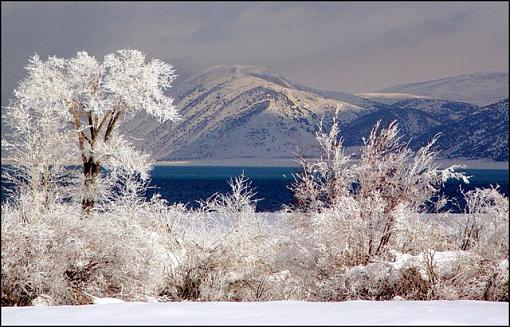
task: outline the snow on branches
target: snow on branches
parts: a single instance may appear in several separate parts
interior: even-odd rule
[[[74,57],[69,59],[50,57],[45,62],[36,54],[30,59],[26,69],[28,74],[14,93],[16,103],[24,104],[36,110],[50,110],[71,120],[73,115],[69,116],[69,112],[77,109],[91,114],[98,118],[112,117],[118,113],[127,114],[142,110],[163,121],[168,120],[175,121],[180,117],[172,103],[173,99],[164,94],[176,77],[174,67],[157,59],[146,62],[144,54],[137,50],[120,50],[114,53],[106,55],[102,64],[83,50]]]
[[[468,178],[459,172],[454,172],[461,166],[452,166],[445,169],[439,169],[437,162],[437,153],[432,149],[438,138],[434,138],[425,146],[414,152],[399,136],[398,124],[394,121],[386,128],[381,128],[380,121],[375,124],[360,151],[360,160],[355,160],[349,155],[345,154],[341,138],[339,138],[339,131],[338,121],[334,117],[332,126],[329,132],[325,132],[322,120],[319,124],[316,138],[322,149],[323,154],[319,160],[311,161],[301,160],[304,171],[296,176],[296,182],[292,187],[298,201],[298,205],[302,210],[311,211],[319,211],[325,208],[334,206],[337,201],[343,201],[343,197],[352,197],[360,201],[376,196],[381,196],[388,210],[392,210],[400,204],[418,208],[422,207],[437,193],[440,186],[449,179],[461,179],[468,184]]]
[[[122,165],[125,172],[129,171],[141,173],[143,180],[147,178],[146,156],[126,156],[127,151],[133,153],[126,140],[117,136],[117,141],[112,141],[115,129],[123,118],[132,116],[138,111],[144,111],[162,121],[176,121],[180,119],[172,98],[165,95],[165,91],[170,87],[176,76],[173,66],[157,59],[153,59],[147,62],[144,54],[137,50],[120,50],[105,56],[102,63],[84,51],[69,59],[50,57],[45,61],[36,54],[28,61],[26,78],[21,81],[8,108],[8,121],[17,136],[33,134],[31,142],[38,143],[37,139],[57,136],[65,130],[73,132],[80,153],[69,159],[70,163],[77,163],[80,159],[83,167],[82,203],[83,209],[87,212],[94,207],[98,194],[102,155],[96,155],[107,148],[109,166],[116,162],[115,171]],[[43,153],[49,157],[59,156],[67,157],[69,153],[65,148],[54,147]],[[49,120],[46,126],[42,120],[35,131],[28,121],[34,115]],[[134,161],[125,160],[131,157]]]

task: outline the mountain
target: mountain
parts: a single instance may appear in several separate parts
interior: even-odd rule
[[[400,94],[416,96],[422,96],[430,98],[437,98],[450,100],[467,102],[478,105],[483,106],[491,104],[501,100],[509,96],[509,77],[508,73],[499,72],[497,73],[475,73],[443,78],[434,80],[399,85],[390,87],[371,93],[365,93],[365,97],[370,98],[384,98],[386,93],[388,98],[393,98]],[[363,94],[358,95],[363,97]]]
[[[228,159],[243,159],[248,162],[253,159],[267,159],[296,158],[296,152],[309,156],[318,156],[320,152],[314,136],[321,118],[327,127],[337,113],[345,146],[359,147],[377,121],[382,121],[382,126],[387,126],[391,121],[396,120],[405,139],[410,140],[413,147],[424,145],[437,133],[443,134],[438,144],[443,156],[453,158],[508,160],[508,74],[472,74],[404,85],[375,92],[354,95],[349,93],[314,89],[291,81],[262,67],[254,66],[231,65],[212,67],[203,71],[178,77],[169,93],[182,117],[181,122],[161,124],[156,120],[142,113],[120,125],[120,132],[130,138],[136,147],[150,153],[155,160]],[[505,93],[507,99],[482,107],[473,103],[484,103]],[[449,98],[466,99],[471,102],[439,98],[438,94],[447,94]],[[423,93],[418,95],[405,92]],[[501,85],[506,85],[503,93]]]
[[[402,93],[398,93],[368,92],[363,93],[358,93],[355,95],[373,101],[390,105],[402,100],[413,99],[430,99],[428,97]]]
[[[314,134],[317,123],[322,116],[330,117],[335,114],[338,105],[340,115],[344,122],[349,122],[368,112],[380,109],[382,105],[350,94],[338,92],[325,92],[295,85],[283,77],[272,73],[263,67],[234,65],[236,66],[216,66],[188,77],[179,83],[179,87],[172,93],[176,105],[183,118],[181,122],[160,124],[142,115],[127,123],[123,129],[124,133],[133,136],[135,144],[153,154],[156,159],[172,159],[275,158],[293,158],[297,147],[308,154],[317,154]]]
[[[262,67],[234,65],[230,66],[216,66],[178,80],[171,92],[182,118],[181,122],[160,124],[155,120],[140,113],[122,127],[122,132],[131,137],[136,146],[152,154],[155,159],[163,160],[218,159],[258,159],[295,158],[296,150],[309,156],[317,156],[319,152],[315,139],[317,124],[323,116],[326,127],[337,112],[341,126],[341,135],[346,146],[357,146],[362,144],[362,138],[368,136],[370,130],[377,121],[382,120],[383,127],[397,119],[402,133],[416,145],[424,140],[428,141],[438,131],[444,132],[444,144],[449,150],[445,154],[451,156],[467,156],[467,150],[455,146],[467,137],[459,137],[465,132],[475,135],[482,133],[484,121],[504,121],[505,105],[498,105],[499,109],[481,108],[471,103],[404,94],[375,94],[358,96],[342,92],[318,90],[295,83]],[[468,157],[489,158],[504,160],[504,149],[508,143],[508,129],[501,128],[493,131],[498,140],[492,150],[485,146],[476,147],[480,152],[473,151]],[[485,140],[472,138],[474,143],[484,144]],[[472,124],[469,130],[463,130],[461,126]]]
[[[344,124],[341,133],[345,146],[360,145],[363,137],[367,138],[373,126],[380,120],[383,127],[388,126],[394,119],[398,122],[400,130],[405,139],[413,138],[431,129],[442,125],[449,122],[453,122],[464,117],[479,108],[477,106],[467,103],[437,99],[419,98],[403,98],[403,100],[393,101],[391,105],[373,111],[354,120],[347,124]]]
[[[434,135],[441,133],[437,145],[440,150],[442,155],[451,158],[467,158],[471,159],[484,158],[502,161],[509,161],[508,145],[509,127],[509,103],[508,98],[501,101],[479,109],[459,120],[435,127],[417,137],[412,143],[414,147],[425,145]]]

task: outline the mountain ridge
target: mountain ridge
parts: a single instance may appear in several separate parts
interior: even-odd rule
[[[179,124],[165,123],[161,125],[145,116],[138,116],[123,127],[123,133],[134,137],[136,146],[153,154],[156,160],[196,160],[246,158],[260,159],[293,158],[298,150],[310,156],[318,156],[320,152],[315,141],[316,125],[323,116],[326,126],[338,110],[345,146],[359,146],[377,120],[382,120],[384,125],[396,119],[407,139],[416,139],[436,128],[464,119],[479,110],[479,106],[466,102],[416,96],[398,96],[382,102],[376,97],[368,98],[343,92],[318,90],[294,82],[263,67],[250,65],[218,65],[187,76],[171,91],[176,105],[183,118]]]
[[[390,93],[398,93],[442,99],[467,102],[482,106],[498,102],[508,96],[509,76],[508,72],[479,72],[475,73],[465,74],[424,81],[401,84],[381,89],[374,92],[381,94]]]
[[[138,119],[138,126],[129,123],[124,132],[151,141],[148,145],[146,141],[138,142],[139,146],[149,149],[159,159],[196,159],[214,157],[276,157],[293,157],[296,145],[313,152],[315,126],[321,116],[332,116],[340,103],[343,119],[349,121],[354,119],[363,112],[377,109],[379,105],[367,100],[349,94],[339,93],[329,97],[322,97],[315,92],[295,88],[291,82],[258,66],[216,66],[189,77],[179,84],[180,90],[174,92],[175,102],[184,119],[179,125],[168,123],[158,126],[142,117]],[[144,134],[143,129],[150,132]]]
[[[428,131],[422,134],[412,143],[415,148],[425,145],[434,135],[439,134],[440,136],[437,142],[437,148],[445,155],[450,158],[476,159],[480,157],[497,161],[509,161],[508,141],[509,129],[509,118],[508,114],[509,100],[507,98],[493,104],[480,108],[463,118],[446,124],[435,127]]]

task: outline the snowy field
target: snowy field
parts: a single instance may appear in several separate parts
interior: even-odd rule
[[[162,303],[114,303],[103,301],[107,303],[84,306],[1,307],[1,325],[101,325],[105,324],[126,325],[267,325],[271,324],[284,325],[337,325],[341,324],[358,325],[404,325],[408,324],[419,325],[509,325],[509,304],[505,302],[459,301],[388,301],[384,302],[366,301],[326,302],[302,302],[290,301],[268,302],[184,302]]]

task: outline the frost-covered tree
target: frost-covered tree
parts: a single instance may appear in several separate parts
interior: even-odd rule
[[[148,166],[141,164],[147,160],[137,160],[145,157],[133,149],[126,140],[114,133],[121,120],[142,110],[162,121],[168,120],[175,121],[180,118],[172,103],[173,99],[165,95],[164,91],[170,87],[176,76],[173,66],[157,59],[147,61],[143,53],[136,50],[120,50],[105,56],[102,62],[84,52],[78,52],[76,56],[68,59],[50,57],[45,61],[35,54],[26,67],[27,75],[14,92],[14,98],[8,107],[10,123],[15,129],[25,123],[28,115],[48,118],[60,130],[65,126],[73,132],[79,158],[74,158],[74,162],[81,161],[82,171],[81,204],[86,213],[93,208],[101,190],[99,178],[102,165],[107,162],[110,169],[119,172],[116,167],[130,167],[130,173],[137,172],[145,178]],[[37,147],[39,139],[54,137],[61,140],[60,135],[51,135],[43,123],[38,130],[24,131],[33,146]],[[48,158],[64,157],[69,153],[64,148],[53,146],[42,151],[52,152]]]

